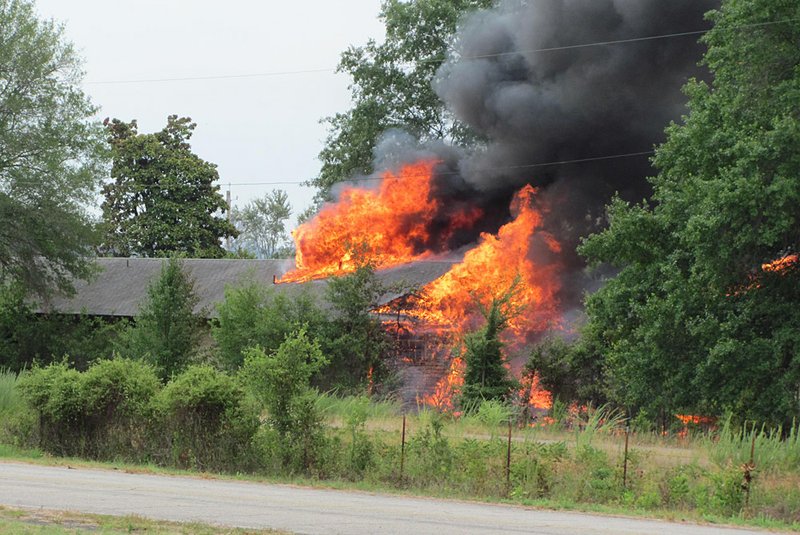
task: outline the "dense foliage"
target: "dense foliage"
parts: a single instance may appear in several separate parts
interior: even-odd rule
[[[102,174],[105,159],[101,127],[90,120],[96,109],[81,90],[81,63],[72,46],[64,40],[62,29],[52,22],[37,20],[32,2],[25,0],[6,0],[0,3],[0,151],[0,283],[18,282],[28,291],[44,295],[55,290],[70,291],[74,277],[85,278],[91,273],[90,247],[95,239],[87,209],[91,202]]]
[[[19,285],[0,286],[0,369],[19,371],[31,367],[34,361],[43,364],[66,357],[75,368],[84,369],[95,360],[110,358],[127,326],[127,321],[82,315],[36,314],[30,302],[26,300],[26,290]]]
[[[317,373],[328,363],[317,342],[308,337],[305,330],[301,329],[287,337],[277,350],[270,354],[265,353],[263,349],[257,346],[247,349],[241,375],[255,397],[261,400],[269,415],[269,421],[278,438],[278,442],[285,466],[298,468],[307,471],[316,463],[323,439],[321,434],[323,417],[316,405],[316,394],[310,387],[311,377]]]
[[[465,348],[463,356],[466,367],[461,395],[461,405],[467,407],[476,407],[486,400],[506,400],[512,390],[516,385],[515,381],[511,378],[502,354],[503,344],[500,340],[500,335],[507,323],[507,319],[502,311],[502,301],[494,300],[485,315],[486,323],[482,328],[465,336],[464,344]]]
[[[221,240],[226,237],[236,237],[236,229],[220,214],[228,208],[215,183],[219,178],[216,165],[203,160],[191,151],[189,141],[196,125],[188,117],[168,116],[167,125],[161,131],[151,134],[138,134],[136,120],[126,123],[116,119],[105,122],[113,161],[111,173],[112,181],[104,186],[105,201],[102,206],[105,231],[103,251],[110,256],[164,256],[180,253],[193,257],[219,258],[225,255]]]
[[[375,274],[374,267],[368,262],[361,262],[355,272],[329,279],[325,295],[326,301],[330,304],[332,313],[323,347],[331,363],[325,371],[328,382],[337,384],[345,388],[371,387],[372,383],[385,378],[386,369],[385,352],[388,346],[387,334],[379,319],[372,312],[377,306],[378,300],[387,290]]]
[[[286,295],[265,287],[251,280],[245,280],[241,284],[226,288],[224,301],[217,306],[218,317],[211,329],[212,335],[218,346],[219,359],[224,366],[231,370],[239,369],[244,360],[244,350],[259,345],[267,354],[277,350],[287,337],[304,326],[315,334],[311,335],[320,339],[325,333],[326,317],[309,293],[299,292],[291,298]]]
[[[695,411],[717,414],[730,411],[739,417],[781,424],[800,416],[800,265],[795,256],[800,248],[800,71],[800,5],[790,0],[729,0],[711,16],[716,26],[703,38],[709,47],[704,61],[714,75],[711,84],[693,81],[686,86],[690,111],[682,124],[668,127],[668,140],[658,149],[655,161],[660,173],[653,180],[653,201],[632,206],[618,200],[609,207],[609,230],[587,239],[581,251],[594,262],[607,262],[621,269],[618,275],[587,301],[591,336],[604,357],[610,396],[622,405],[654,414]],[[773,261],[783,261],[781,270],[769,266]]]

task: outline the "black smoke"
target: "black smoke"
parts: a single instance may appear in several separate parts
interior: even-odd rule
[[[438,71],[433,87],[448,107],[486,141],[482,148],[462,156],[455,166],[458,172],[446,174],[463,189],[470,189],[479,205],[491,205],[487,213],[507,215],[507,204],[514,192],[526,183],[539,187],[548,207],[547,228],[561,240],[565,251],[563,262],[577,270],[583,265],[574,250],[581,237],[601,227],[604,206],[615,192],[628,199],[640,200],[650,192],[646,178],[654,173],[648,155],[595,159],[650,151],[664,139],[664,128],[685,113],[686,96],[680,90],[690,77],[706,77],[706,70],[698,66],[704,50],[697,33],[710,27],[703,14],[719,5],[717,0],[503,0],[493,9],[477,12],[464,20],[457,34],[452,55]],[[581,284],[571,284],[580,293]]]

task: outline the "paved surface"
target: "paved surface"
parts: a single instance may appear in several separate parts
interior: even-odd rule
[[[196,521],[249,528],[276,528],[304,534],[506,534],[520,533],[550,535],[583,534],[667,534],[696,535],[763,533],[759,532],[656,521],[559,512],[542,511],[510,506],[491,505],[286,486],[180,477],[132,474],[117,471],[80,468],[47,467],[14,462],[0,462],[0,504],[14,507],[64,510],[113,515],[135,514],[146,517],[177,521]]]

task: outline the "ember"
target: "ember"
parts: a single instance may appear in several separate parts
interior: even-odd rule
[[[797,263],[799,258],[797,254],[790,254],[770,262],[762,264],[761,268],[765,272],[782,272],[791,267],[794,267]]]

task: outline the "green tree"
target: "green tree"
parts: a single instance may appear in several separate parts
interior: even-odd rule
[[[316,403],[317,397],[309,386],[311,377],[328,363],[317,342],[307,336],[304,328],[289,336],[274,353],[268,354],[258,346],[246,350],[245,361],[240,375],[256,397],[262,401],[268,410],[270,423],[278,434],[285,464],[298,464],[306,471],[314,464],[322,436],[322,418]]]
[[[655,202],[631,206],[618,200],[609,207],[610,228],[586,241],[581,251],[594,262],[608,262],[622,271],[587,302],[592,335],[605,356],[608,390],[618,402],[655,414],[691,410],[713,413],[732,412],[738,417],[783,424],[800,415],[800,273],[796,254],[800,245],[800,119],[797,104],[800,100],[800,4],[790,0],[727,0],[711,16],[715,27],[703,38],[709,48],[704,60],[714,77],[710,84],[692,80],[686,87],[690,112],[681,125],[670,125],[667,140],[657,151],[655,162],[660,174],[652,180]],[[782,269],[771,268],[769,263],[782,259]]]
[[[220,359],[226,367],[232,370],[238,369],[243,363],[245,349],[258,345],[267,353],[275,352],[288,336],[304,326],[317,335],[324,331],[326,318],[313,299],[307,292],[301,292],[290,297],[251,280],[247,280],[239,285],[226,288],[224,301],[217,306],[218,318],[212,328],[212,334],[219,347]]]
[[[162,379],[166,379],[185,368],[196,349],[201,325],[200,320],[194,313],[197,297],[194,291],[194,282],[183,268],[179,259],[173,257],[164,261],[159,278],[153,281],[148,288],[147,299],[141,306],[134,325],[127,335],[127,346],[133,355],[150,361],[159,369]]]
[[[54,290],[70,292],[75,277],[84,278],[91,274],[90,246],[94,241],[92,223],[86,209],[92,202],[103,171],[105,158],[101,127],[90,120],[96,110],[81,90],[81,62],[71,45],[64,40],[62,28],[49,21],[38,21],[32,2],[24,0],[3,0],[0,4],[0,157],[0,280],[20,282],[27,291],[45,295]]]
[[[552,335],[546,337],[533,346],[523,372],[527,376],[538,374],[541,386],[552,394],[554,398],[566,403],[574,401],[599,407],[607,402],[603,384],[602,358],[598,356],[598,351],[591,343],[596,339],[587,334],[585,334],[573,342],[569,342],[561,337]]]
[[[379,299],[387,290],[376,276],[372,263],[360,261],[356,270],[346,275],[329,279],[326,291],[326,300],[331,305],[333,316],[329,325],[330,332],[325,337],[325,350],[331,361],[331,366],[326,369],[327,378],[333,385],[349,388],[363,386],[368,379],[377,382],[383,378],[385,371],[382,357],[387,346],[386,332],[380,322],[372,312],[378,305]]]
[[[501,333],[507,324],[507,318],[503,311],[504,302],[508,298],[494,299],[489,308],[485,313],[486,324],[480,329],[465,336],[464,343],[465,349],[463,358],[466,366],[460,402],[463,407],[476,407],[486,400],[506,400],[512,389],[517,386],[516,382],[510,377],[508,369],[504,366],[503,345],[499,338]],[[510,293],[505,297],[510,297]]]
[[[241,209],[234,208],[230,217],[239,234],[233,246],[252,252],[258,258],[288,258],[294,256],[290,238],[286,228],[286,223],[291,215],[291,208],[286,191],[274,189],[269,193],[248,203]]]
[[[491,6],[492,0],[383,0],[380,16],[386,27],[386,39],[380,44],[371,39],[365,46],[350,48],[343,53],[337,71],[349,74],[352,79],[350,87],[354,104],[351,110],[324,119],[330,129],[325,145],[319,156],[322,163],[320,175],[311,182],[319,189],[318,200],[325,200],[332,185],[355,175],[372,173],[373,150],[380,135],[389,128],[401,128],[421,140],[444,139],[460,145],[473,143],[474,137],[466,126],[456,120],[433,91],[431,84],[438,68],[445,59],[459,19],[468,11]]]
[[[220,213],[228,208],[219,191],[219,186],[213,183],[219,179],[215,164],[204,161],[192,152],[188,142],[196,125],[188,118],[180,118],[173,115],[168,117],[167,126],[159,132],[152,134],[138,134],[136,120],[126,123],[116,119],[105,122],[113,159],[111,175],[112,181],[103,187],[105,199],[102,205],[105,230],[103,252],[113,256],[129,256],[134,255],[152,257],[181,253],[193,257],[219,258],[226,255],[221,243],[222,238],[237,236],[236,230]]]

